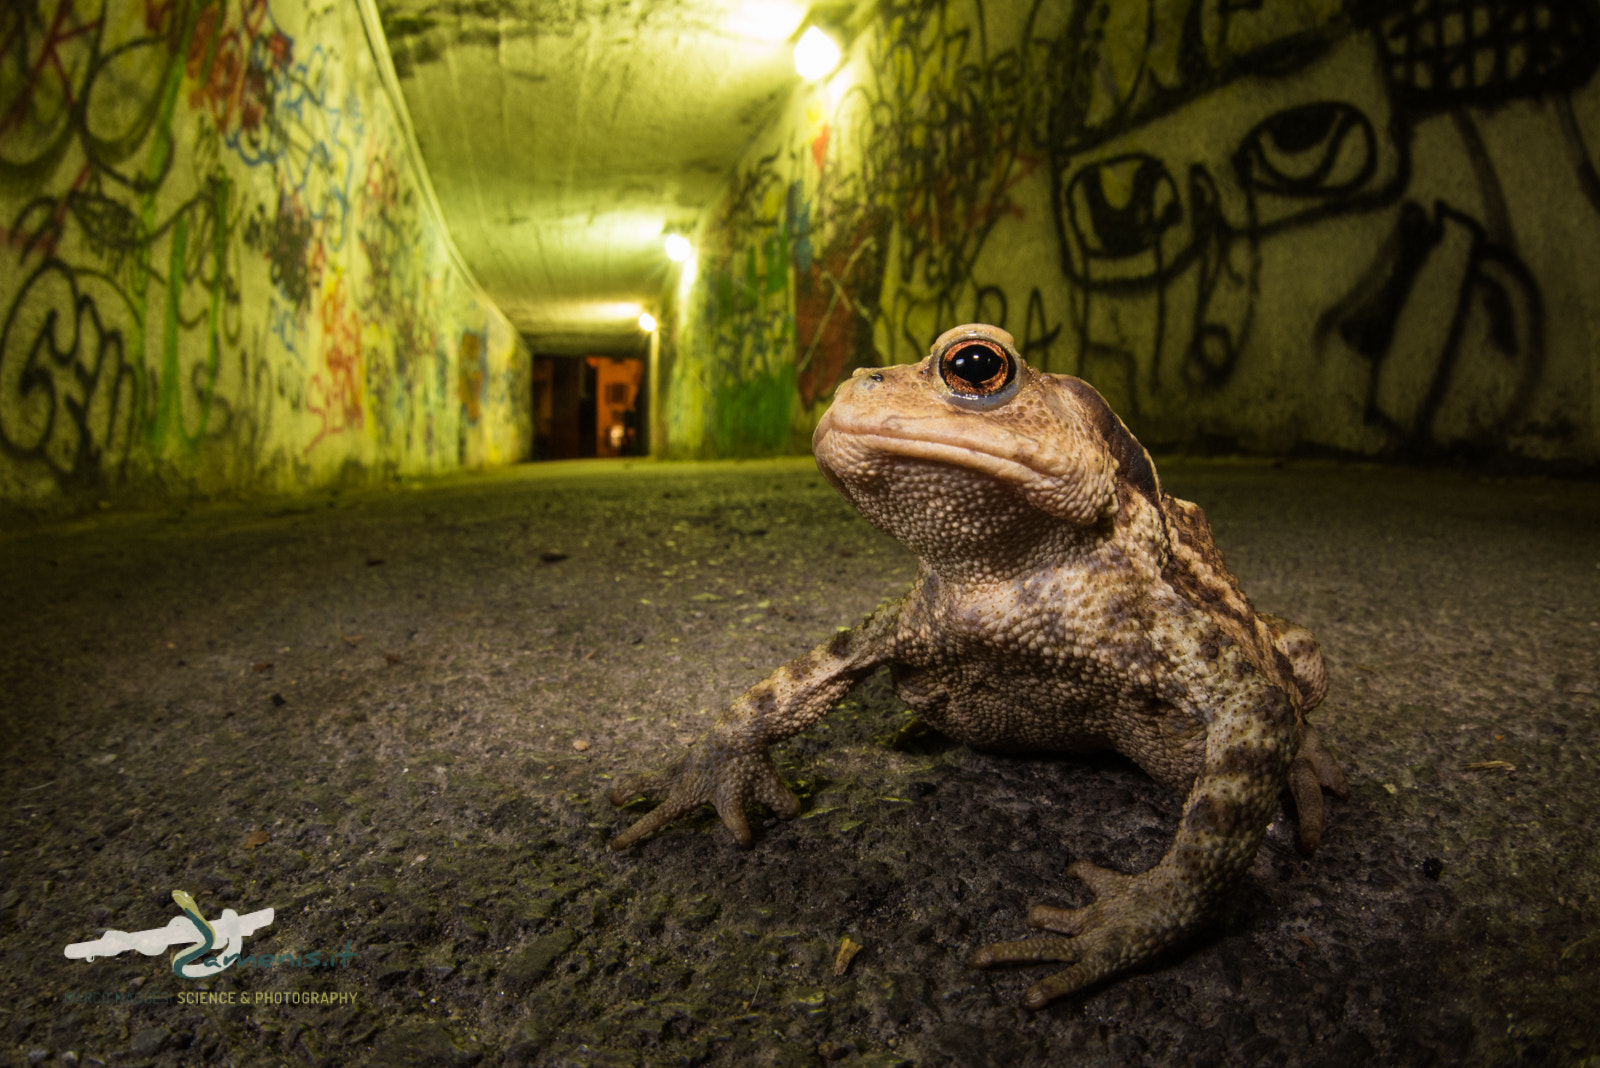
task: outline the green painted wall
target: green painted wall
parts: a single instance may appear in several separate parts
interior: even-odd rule
[[[1363,455],[1472,454],[1581,465],[1600,462],[1600,85],[1600,3],[1590,0],[1418,3],[1305,0],[1249,6],[1161,0],[888,3],[856,35],[838,75],[796,91],[783,118],[753,145],[697,232],[698,259],[683,273],[666,342],[665,426],[675,455],[740,455],[802,450],[836,383],[856,366],[917,360],[943,329],[972,320],[1005,326],[1035,366],[1091,380],[1149,445],[1282,452],[1310,446]]]
[[[526,456],[531,437],[528,351],[504,318],[457,265],[384,79],[385,52],[372,47],[360,5],[309,0],[39,1],[0,13],[0,371],[0,501],[27,509],[65,509],[108,497],[133,501],[304,489],[510,462]]]

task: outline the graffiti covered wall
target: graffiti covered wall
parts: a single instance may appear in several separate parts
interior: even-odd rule
[[[802,451],[834,385],[856,366],[917,360],[943,329],[972,320],[1005,326],[1034,366],[1088,378],[1149,445],[1283,451],[1314,446],[1363,455],[1474,454],[1592,465],[1600,460],[1600,84],[1600,0],[1308,0],[1250,6],[1181,0],[885,1],[831,80],[798,89],[783,120],[754,145],[697,234],[698,257],[674,295],[665,414],[672,451],[689,455]]]
[[[0,13],[0,499],[25,506],[157,493],[181,497],[253,490],[280,491],[509,462],[525,457],[531,432],[527,350],[505,319],[454,263],[381,75],[387,56],[371,44],[359,5],[308,0],[23,0]]]

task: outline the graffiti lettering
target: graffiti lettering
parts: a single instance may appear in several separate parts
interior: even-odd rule
[[[35,0],[0,6],[0,371],[0,477],[11,491],[96,493],[107,485],[174,473],[215,481],[208,493],[262,478],[293,486],[339,464],[334,440],[368,429],[388,466],[485,461],[516,456],[516,393],[491,391],[518,367],[518,340],[450,265],[434,220],[419,213],[410,166],[395,162],[402,142],[382,84],[342,53],[366,34],[354,5],[325,5],[301,12],[299,40],[280,27],[269,0]],[[437,341],[470,329],[482,336],[480,419],[465,439],[454,433],[462,412],[450,387],[456,350]],[[342,446],[363,463],[370,457],[353,443]],[[440,437],[453,445],[447,457],[435,450]]]

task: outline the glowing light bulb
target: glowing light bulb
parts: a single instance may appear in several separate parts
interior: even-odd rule
[[[638,319],[638,324],[640,329],[648,333],[655,332],[657,325],[657,321],[649,312],[641,312]]]
[[[794,60],[797,73],[807,80],[813,80],[826,76],[838,65],[841,55],[839,48],[819,27],[811,26],[801,37],[794,50]]]
[[[677,234],[669,234],[665,240],[665,250],[668,258],[674,262],[684,262],[692,252],[692,246],[686,238]]]

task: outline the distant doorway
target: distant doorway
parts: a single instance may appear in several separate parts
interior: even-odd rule
[[[642,414],[647,410],[645,361],[637,358],[536,356],[533,361],[534,460],[551,460],[587,457],[620,457],[648,454],[648,434]]]

